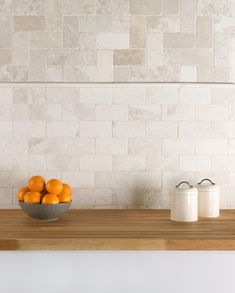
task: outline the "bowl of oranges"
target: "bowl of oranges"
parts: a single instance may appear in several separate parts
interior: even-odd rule
[[[18,190],[18,200],[20,206],[26,214],[35,219],[40,220],[54,220],[59,218],[70,207],[72,199],[72,189],[69,184],[63,183],[57,179],[51,179],[46,182],[43,176],[33,176],[28,180],[28,185]]]

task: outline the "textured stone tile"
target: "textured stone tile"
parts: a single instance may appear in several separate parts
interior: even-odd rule
[[[180,30],[180,20],[178,16],[163,16],[165,17],[159,16],[160,17],[152,16],[147,16],[146,18],[147,28],[148,32],[179,32]]]
[[[212,66],[213,64],[213,53],[208,49],[188,49],[186,50],[182,50],[181,53],[180,58],[181,56],[181,64],[184,65],[188,65],[207,66]]]
[[[113,66],[113,81],[116,82],[128,82],[130,79],[130,70],[129,66]]]
[[[111,16],[99,15],[93,15],[91,16],[81,16],[80,19],[80,32],[111,32],[112,30],[112,18]]]
[[[29,46],[30,48],[29,41],[29,36],[27,32],[15,32],[12,37],[12,63],[18,66],[27,66],[29,65],[30,57],[30,53]]]
[[[113,32],[130,32],[130,16],[128,15],[113,15],[112,21],[113,23]]]
[[[165,87],[147,87],[146,90],[146,103],[149,104],[178,104],[178,87],[172,87],[172,88],[163,86]]]
[[[163,44],[164,48],[195,48],[196,44],[195,38],[195,34],[187,33],[164,33],[163,36]]]
[[[124,138],[97,138],[96,141],[96,154],[103,155],[124,154],[127,154],[128,152],[128,139]]]
[[[199,0],[198,3],[198,14],[201,15],[225,15],[229,14],[229,1],[227,0]]]
[[[3,65],[11,64],[12,60],[12,55],[11,50],[5,49],[0,49],[0,64]]]
[[[95,111],[96,116],[96,120],[100,120],[123,121],[127,120],[128,116],[128,106],[126,105],[97,105]]]
[[[213,21],[212,17],[202,16],[198,16],[197,19],[197,47],[200,48],[212,48],[212,21]]]
[[[114,50],[113,61],[115,66],[116,65],[143,65],[145,62],[145,51],[141,49],[127,49],[125,50]]]
[[[233,58],[232,51],[230,56],[229,51],[229,38],[228,34],[219,33],[215,33],[214,36],[214,65],[217,67],[222,66],[229,66],[229,56],[232,60]],[[234,66],[234,62],[230,65]]]
[[[113,80],[113,52],[110,50],[97,50],[97,82],[112,82]]]
[[[80,1],[72,0],[64,0],[63,3],[63,11],[65,15],[84,14],[94,14],[95,12],[95,0],[78,0]]]
[[[65,16],[63,19],[63,47],[66,48],[78,48],[79,46],[79,18],[76,16]]]
[[[198,67],[198,82],[226,82],[230,81],[229,71],[229,67]]]
[[[45,73],[46,67],[45,54],[45,50],[31,50],[30,53],[30,69],[29,80],[32,81],[45,81]]]
[[[165,0],[163,1],[164,9],[164,15],[178,15],[179,13],[179,11],[180,1],[178,0],[173,1],[169,0]]]
[[[144,16],[140,16],[140,15],[138,16],[131,16],[130,36],[130,48],[145,48],[146,44],[146,17]]]
[[[129,107],[129,111],[128,116],[129,120],[137,120],[141,121],[156,120],[161,120],[161,106],[159,105],[130,105]]]
[[[129,33],[99,33],[97,36],[96,44],[98,49],[128,49],[129,47]]]
[[[141,15],[139,14],[156,15],[160,15],[162,11],[162,1],[160,0],[130,0],[130,13],[132,14]]]
[[[129,154],[138,155],[160,155],[161,153],[161,140],[156,138],[130,138],[129,141]]]
[[[45,17],[43,16],[14,16],[14,30],[17,31],[44,31],[45,29]]]
[[[196,30],[196,16],[197,0],[181,0],[180,4],[180,31],[183,32],[195,32]]]
[[[8,16],[0,15],[0,48],[10,48],[12,44],[12,40],[11,36],[12,32],[12,20],[10,16]]]
[[[112,1],[108,0],[97,0],[96,3],[96,13],[99,14],[103,14],[105,15],[112,14]]]
[[[163,42],[163,34],[161,33],[149,33],[147,36],[147,62],[149,66],[163,66],[164,64]]]
[[[31,48],[40,48],[38,49],[45,48],[61,48],[62,46],[62,33],[60,32],[35,32],[31,33]]]

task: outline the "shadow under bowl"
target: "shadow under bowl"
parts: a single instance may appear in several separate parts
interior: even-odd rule
[[[31,204],[18,201],[20,206],[27,215],[34,219],[48,221],[56,220],[68,210],[71,204],[71,202],[67,203],[51,204]]]

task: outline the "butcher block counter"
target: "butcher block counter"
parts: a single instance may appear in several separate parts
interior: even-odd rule
[[[72,250],[79,251],[90,250],[94,251],[105,250],[177,250],[235,250],[235,210],[222,210],[220,218],[212,219],[201,219],[197,222],[191,223],[185,223],[173,222],[169,220],[170,212],[167,210],[69,210],[60,220],[48,222],[37,221],[30,218],[24,214],[22,210],[10,210],[4,209],[0,211],[0,250],[33,250],[56,251]]]

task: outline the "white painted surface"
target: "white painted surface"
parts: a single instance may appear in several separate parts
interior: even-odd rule
[[[23,252],[1,252],[0,257],[0,292],[5,293],[75,293],[79,292],[84,293],[192,293],[229,293],[234,292],[234,280],[235,252],[59,252],[53,253]]]

